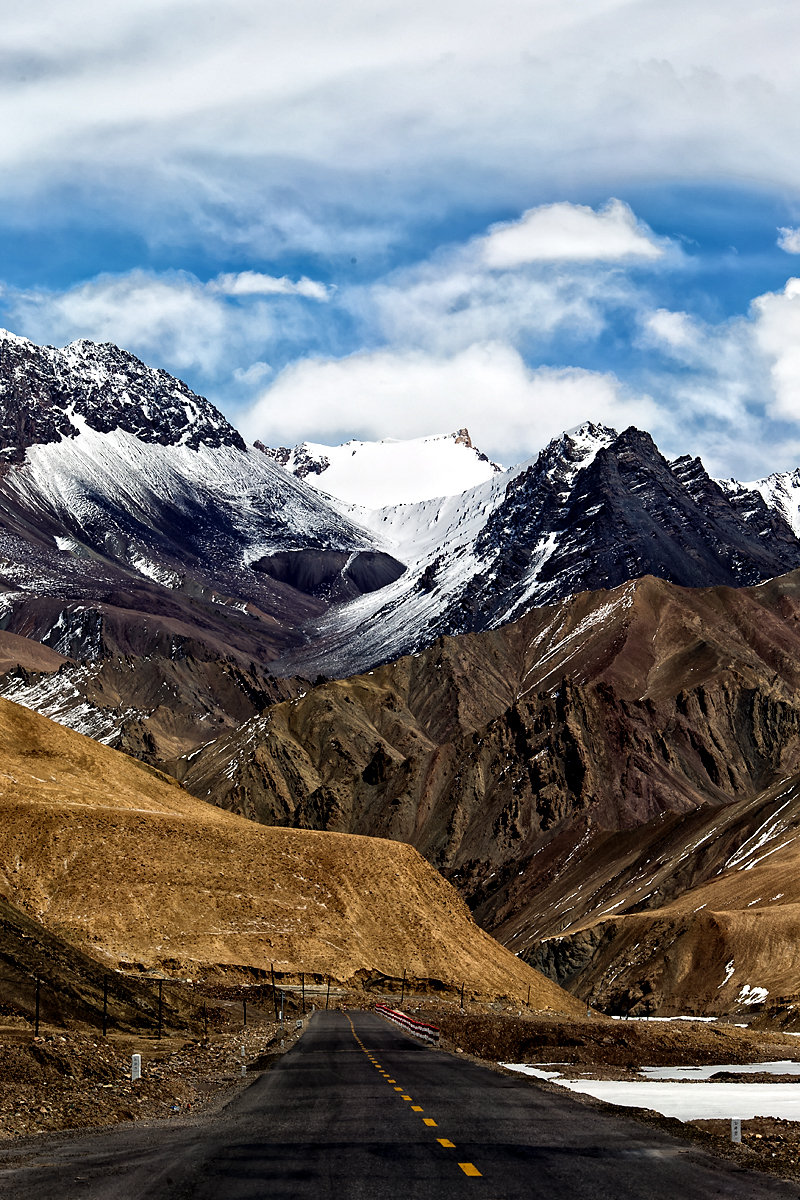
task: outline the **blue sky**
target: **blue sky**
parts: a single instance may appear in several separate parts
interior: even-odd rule
[[[797,155],[799,9],[791,0],[761,6],[721,0],[492,0],[365,0],[207,3],[203,0],[73,0],[68,23],[61,5],[41,0],[32,11],[4,17],[0,104],[0,320],[15,332],[56,345],[80,337],[115,341],[208,394],[246,434],[274,444],[445,432],[468,424],[476,443],[502,462],[518,461],[582,418],[649,428],[665,453],[698,452],[715,473],[750,478],[800,464],[800,284],[800,160]]]

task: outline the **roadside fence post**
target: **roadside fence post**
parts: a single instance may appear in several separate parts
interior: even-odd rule
[[[462,981],[460,997],[460,1007],[463,1011],[464,1005],[464,989],[465,985]]]
[[[163,980],[159,979],[158,996],[158,1039],[162,1039],[163,1023]]]
[[[305,1016],[306,1009],[305,998],[304,973],[301,973],[301,979],[302,1001],[302,1012]]]
[[[278,1011],[278,1004],[275,980],[274,968],[274,964],[271,964],[271,977],[275,1018],[276,1024],[279,1020]]]

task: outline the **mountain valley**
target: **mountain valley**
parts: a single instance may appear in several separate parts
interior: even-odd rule
[[[131,895],[131,911],[158,895],[158,952],[133,942],[119,913],[89,931],[78,914],[79,901],[47,855],[4,883],[4,898],[86,948],[96,936],[113,958],[255,964],[242,948],[196,928],[188,902],[201,862],[227,897],[223,860],[236,861],[241,891],[230,901],[243,930],[252,917],[243,897],[273,912],[259,876],[268,853],[317,862],[316,875],[343,869],[331,846],[356,844],[362,863],[373,856],[377,892],[399,870],[405,894],[422,898],[413,925],[422,930],[441,904],[423,859],[455,885],[482,928],[526,961],[601,1008],[628,1012],[731,1011],[793,995],[796,890],[792,882],[795,794],[800,771],[800,486],[795,472],[752,483],[711,479],[698,458],[665,459],[647,433],[586,423],[550,443],[535,459],[504,470],[476,450],[467,432],[413,441],[272,450],[246,444],[219,412],[179,382],[113,347],[80,342],[59,351],[4,334],[0,340],[0,695],[64,726],[64,757],[86,756],[82,733],[180,781],[158,783],[187,807],[175,829],[133,831],[139,817],[95,815],[82,827],[45,804],[40,827],[32,800],[1,861],[18,861],[21,846],[57,835],[82,879],[99,844],[111,854],[98,898],[128,857],[141,865],[164,838],[188,848],[182,875],[151,873]],[[323,970],[350,978],[369,953],[332,960],[323,933],[305,931]],[[378,938],[372,914],[346,888],[337,909]],[[380,970],[414,970],[412,938]],[[435,970],[451,979],[469,972],[464,958]],[[150,778],[132,761],[131,796]],[[766,846],[764,863],[747,846]]]

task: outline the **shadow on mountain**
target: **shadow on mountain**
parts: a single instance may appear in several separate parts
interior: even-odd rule
[[[254,569],[265,573],[278,582],[288,584],[302,593],[335,601],[348,600],[363,594],[376,591],[396,581],[406,570],[405,566],[387,553],[367,551],[352,552],[315,549],[282,551],[265,556],[253,564]]]

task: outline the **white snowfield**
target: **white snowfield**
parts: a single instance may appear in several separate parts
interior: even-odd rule
[[[388,439],[372,442],[352,440],[336,446],[305,442],[295,447],[284,466],[292,474],[311,464],[317,468],[303,475],[306,483],[341,501],[370,509],[413,503],[459,494],[488,481],[502,469],[472,446],[466,430],[458,433],[403,440]]]
[[[436,624],[451,602],[465,594],[473,580],[491,565],[491,555],[484,560],[476,551],[476,541],[494,512],[503,504],[509,484],[537,461],[530,459],[504,472],[493,472],[484,483],[455,495],[374,509],[337,502],[338,511],[378,541],[379,547],[406,565],[408,570],[393,583],[329,612],[309,630],[311,643],[320,638],[329,647],[323,656],[315,645],[308,652],[308,661],[302,649],[281,662],[281,670],[302,674],[313,668],[332,675],[352,673],[359,661],[384,662],[408,651],[409,645],[425,645],[441,631]],[[554,452],[551,472],[558,480],[564,496],[568,496],[578,472],[590,464],[599,450],[614,441],[615,432],[588,422],[569,431],[551,445],[570,451],[567,457]],[[532,550],[527,575],[520,585],[520,595],[492,620],[496,627],[526,612],[536,596],[541,569],[556,548],[556,539],[549,531]],[[429,573],[433,578],[427,586],[422,585]]]
[[[800,1076],[800,1063],[788,1060],[741,1065],[711,1065],[700,1068],[640,1068],[649,1078],[639,1081],[620,1081],[564,1078],[560,1073],[527,1064],[500,1063],[507,1069],[536,1078],[545,1079],[576,1093],[586,1094],[615,1105],[651,1110],[683,1121],[709,1119],[750,1119],[759,1115],[792,1120],[800,1119],[800,1088],[786,1083],[709,1082],[709,1076],[722,1071],[743,1074],[765,1072]]]

